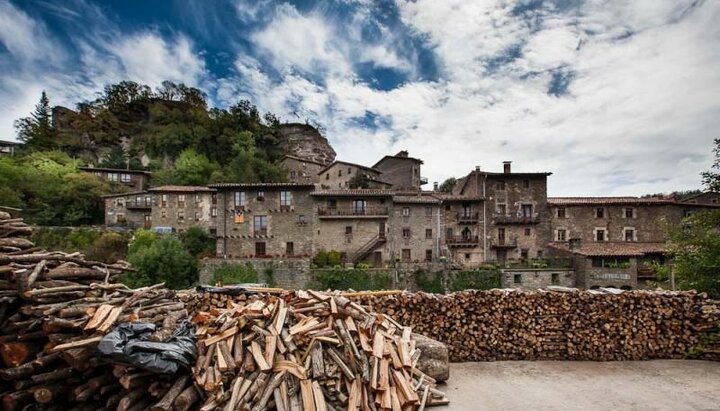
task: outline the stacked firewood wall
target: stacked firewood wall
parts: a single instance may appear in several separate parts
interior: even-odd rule
[[[579,360],[632,360],[685,358],[698,345],[699,341],[716,331],[720,317],[717,301],[708,300],[704,295],[693,292],[669,292],[635,291],[612,294],[590,291],[555,292],[549,291],[526,292],[503,290],[467,291],[444,295],[422,293],[357,297],[358,302],[376,311],[385,313],[419,333],[449,345],[451,361],[531,360],[554,359]]]

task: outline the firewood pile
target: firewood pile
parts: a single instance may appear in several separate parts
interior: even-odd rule
[[[609,294],[592,291],[567,290],[559,292],[545,290],[530,292],[503,290],[467,291],[444,295],[422,293],[357,297],[358,302],[375,310],[389,315],[418,332],[448,345],[452,361],[525,360],[559,359],[570,360],[629,360],[685,358],[702,336],[716,331],[720,318],[717,303],[696,292],[673,292],[633,291]]]
[[[26,238],[33,231],[21,220],[0,212],[0,353],[4,367],[0,369],[2,405],[5,410],[35,409],[101,409],[138,410],[148,408],[170,410],[174,404],[180,409],[189,409],[199,398],[199,393],[195,392],[188,376],[158,376],[131,366],[107,364],[96,355],[96,345],[113,327],[122,322],[139,321],[153,323],[160,326],[150,339],[163,342],[175,329],[176,323],[187,316],[184,304],[175,298],[175,293],[160,286],[134,290],[113,281],[129,268],[126,263],[106,264],[87,260],[78,253],[49,252],[38,248]]]
[[[241,409],[254,410],[272,409],[283,410],[414,410],[449,403],[443,393],[437,390],[434,379],[420,371],[416,366],[421,353],[408,327],[404,327],[388,316],[373,312],[341,295],[306,291],[279,291],[275,295],[265,294],[231,296],[215,293],[206,293],[188,298],[188,304],[197,325],[199,355],[193,373],[194,380],[208,395],[202,410],[222,409],[227,410]]]

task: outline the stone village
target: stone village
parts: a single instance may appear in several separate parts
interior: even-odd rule
[[[371,167],[342,161],[287,155],[280,161],[287,173],[286,183],[224,183],[205,186],[162,186],[146,189],[151,175],[143,171],[84,168],[98,177],[127,184],[133,191],[104,196],[106,226],[120,225],[130,228],[152,228],[160,232],[181,232],[191,226],[203,227],[216,237],[217,257],[230,261],[253,261],[271,259],[285,262],[308,261],[319,251],[339,251],[346,266],[363,263],[373,267],[402,266],[407,268],[448,266],[470,269],[491,263],[502,268],[502,287],[532,289],[554,285],[593,289],[600,287],[631,289],[648,287],[656,277],[654,264],[666,264],[664,224],[677,225],[690,213],[719,206],[720,194],[708,192],[682,199],[667,197],[547,197],[547,182],[551,172],[516,172],[509,161],[503,162],[501,171],[487,171],[478,166],[457,181],[452,192],[441,192],[435,182],[431,191],[421,189],[428,181],[421,176],[422,161],[403,151],[384,157]]]

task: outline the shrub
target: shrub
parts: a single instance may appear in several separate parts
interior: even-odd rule
[[[126,259],[128,247],[128,235],[112,232],[105,232],[90,245],[86,249],[85,255],[92,260],[96,260],[107,263],[112,263],[117,261]]]
[[[131,287],[141,287],[163,282],[171,289],[181,289],[190,287],[196,283],[198,272],[196,259],[185,250],[177,238],[170,236],[155,237],[153,241],[146,245],[152,237],[141,232],[141,238],[135,237],[129,248],[128,260],[137,271],[126,274],[121,281]]]
[[[431,293],[443,293],[444,289],[442,283],[442,272],[430,273],[423,269],[419,269],[414,272],[415,280],[416,284],[419,290]]]
[[[236,265],[224,263],[214,269],[211,281],[212,285],[217,284],[227,285],[243,283],[254,283],[258,282],[258,276],[257,272],[251,264],[241,265]]]
[[[501,272],[498,270],[474,270],[472,271],[460,271],[452,273],[449,287],[450,291],[460,291],[469,289],[484,290],[495,288],[499,288],[501,285]]]
[[[323,289],[344,290],[348,289],[359,290],[380,290],[392,287],[392,277],[389,272],[382,270],[346,269],[341,268],[332,268],[328,269],[314,270],[310,288]]]
[[[321,268],[330,267],[340,267],[342,264],[342,256],[340,252],[335,250],[328,251],[319,251],[313,259],[313,263],[315,267]]]
[[[194,226],[188,228],[185,232],[180,235],[180,239],[186,250],[194,256],[211,256],[215,254],[216,246],[215,238],[211,234],[200,227]]]

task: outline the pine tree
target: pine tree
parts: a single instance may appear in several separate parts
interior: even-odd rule
[[[48,97],[45,91],[43,91],[39,102],[35,107],[34,112],[28,117],[22,118],[16,121],[14,125],[17,130],[19,140],[24,141],[26,149],[39,151],[44,150],[51,150],[57,148],[57,143],[56,132],[52,123],[52,114]]]

